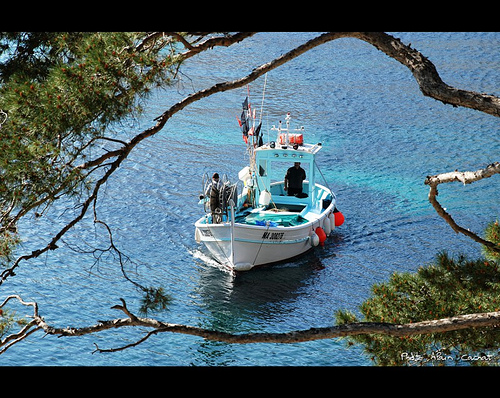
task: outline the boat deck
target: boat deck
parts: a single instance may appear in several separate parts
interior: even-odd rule
[[[315,221],[320,217],[330,204],[332,199],[330,191],[324,187],[318,186],[319,196],[315,206],[311,206],[311,201],[307,198],[298,198],[294,196],[288,196],[274,192],[271,203],[267,206],[251,207],[242,206],[246,201],[246,195],[239,196],[238,205],[235,211],[235,223],[249,225],[273,227],[292,227]],[[209,212],[204,218],[198,221],[203,224],[211,224],[213,220]],[[225,213],[222,217],[222,224],[227,224],[230,220]]]
[[[235,222],[243,224],[275,227],[280,226],[289,227],[303,224],[309,221],[296,212],[278,211],[259,209],[254,209],[252,210],[243,212],[235,215]]]

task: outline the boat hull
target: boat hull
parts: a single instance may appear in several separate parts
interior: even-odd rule
[[[333,213],[334,206],[333,204],[309,221],[299,225],[286,227],[282,226],[261,226],[236,223],[232,226],[230,222],[218,224],[209,224],[206,217],[200,218],[196,223],[195,235],[197,242],[203,243],[214,258],[220,263],[236,271],[246,271],[256,266],[283,261],[303,254],[319,243],[315,236],[318,226],[327,234],[334,228]]]

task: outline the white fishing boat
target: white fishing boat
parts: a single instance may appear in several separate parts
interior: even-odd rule
[[[255,127],[255,114],[246,97],[240,122],[250,161],[239,173],[239,182],[231,183],[225,176],[217,180],[204,176],[204,191],[200,197],[200,204],[204,204],[205,214],[195,224],[195,238],[198,243],[203,243],[216,261],[234,271],[246,271],[260,265],[275,263],[298,256],[317,246],[322,245],[333,230],[344,222],[344,216],[336,209],[336,196],[329,187],[315,182],[321,174],[315,160],[322,147],[321,143],[312,144],[304,142],[304,128],[290,129],[291,115],[287,114],[285,120],[286,126],[272,126],[270,134],[277,134],[274,140],[264,143],[261,131],[262,121]],[[302,188],[293,185],[292,175],[299,175]]]

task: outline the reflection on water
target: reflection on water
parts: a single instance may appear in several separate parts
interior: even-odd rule
[[[292,262],[285,262],[275,265],[258,267],[249,272],[238,273],[233,275],[212,265],[199,267],[199,282],[194,294],[200,298],[200,305],[203,309],[204,317],[197,326],[213,330],[218,330],[236,334],[269,331],[276,331],[280,324],[287,324],[295,309],[295,304],[302,294],[302,290],[310,284],[314,274],[323,268],[322,262],[316,251],[312,250]],[[255,358],[248,354],[253,344],[247,345],[243,348],[217,342],[205,341],[197,344],[198,360],[201,364],[212,366],[217,365],[231,365],[235,360],[236,351],[242,351],[247,354],[243,359],[243,363],[249,365],[255,364]],[[290,325],[291,329],[285,331],[292,331],[294,326]]]
[[[287,307],[281,303],[290,302],[297,298],[299,289],[305,285],[313,272],[319,261],[315,255],[307,253],[299,262],[270,266],[258,267],[251,272],[238,273],[236,277],[212,267],[208,267],[200,270],[200,286],[198,292],[205,302],[206,309],[214,313],[219,313],[225,309],[229,309],[228,315],[235,321],[241,316],[245,316],[246,313],[255,315],[259,318],[268,320],[276,316],[281,316],[287,311]],[[224,325],[224,330],[233,331],[240,330],[230,324]]]

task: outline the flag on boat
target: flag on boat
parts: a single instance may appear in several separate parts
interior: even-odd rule
[[[259,135],[261,128],[262,122],[260,122],[255,131],[256,140],[258,143],[258,147],[262,146],[263,144],[262,134],[261,133],[259,137]]]
[[[250,126],[251,122],[251,119],[255,120],[256,116],[256,109],[252,110],[247,96],[242,104],[242,109],[241,120],[237,117],[238,122],[240,127],[242,128],[243,139],[248,145],[248,136],[256,136],[256,141],[258,141],[260,147],[262,144],[262,136],[259,142],[259,134],[261,127],[261,123],[255,128],[254,126]]]
[[[238,120],[240,127],[242,127],[243,140],[247,143],[248,143],[249,128],[249,121],[247,116],[247,112],[249,108],[248,100],[247,96],[242,104],[242,108],[243,108],[241,116],[241,121],[239,118]]]

